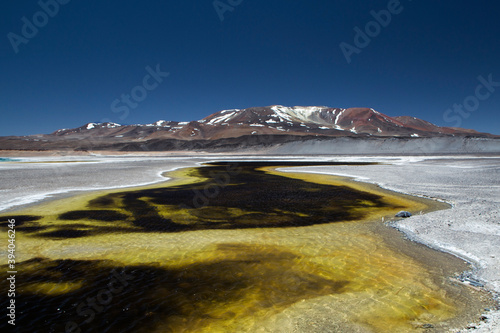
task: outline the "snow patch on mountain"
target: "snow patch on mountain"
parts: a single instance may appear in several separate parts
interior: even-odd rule
[[[276,105],[271,107],[271,108],[278,116],[291,122],[293,121],[298,122],[316,122],[319,120],[319,116],[318,116],[320,112],[329,109],[326,107],[316,107],[318,106],[305,107],[301,106],[287,107],[280,105]]]
[[[209,122],[207,124],[213,125],[227,120],[235,114],[237,112],[231,112],[231,113],[221,116],[214,118]]]
[[[336,116],[334,122],[334,124],[338,126],[338,123],[339,119],[341,116],[345,111],[345,109],[341,109],[341,110]]]
[[[167,121],[163,120],[159,120],[152,125],[159,127],[164,127],[169,126]]]

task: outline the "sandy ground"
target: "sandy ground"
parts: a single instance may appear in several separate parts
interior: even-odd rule
[[[411,218],[396,222],[395,226],[410,238],[435,248],[455,254],[471,262],[476,268],[465,277],[483,284],[490,290],[500,293],[500,158],[471,156],[421,157],[353,157],[343,156],[293,157],[260,157],[264,159],[363,161],[375,161],[388,163],[384,165],[313,167],[292,168],[297,171],[326,173],[354,177],[362,181],[376,183],[388,189],[411,194],[441,199],[452,204],[452,209],[421,215],[416,212]],[[0,162],[0,213],[21,208],[31,203],[73,194],[77,191],[84,191],[149,184],[166,180],[162,173],[176,168],[192,166],[205,161],[228,159],[258,159],[250,156],[240,157],[216,155],[176,156],[119,156],[51,156],[21,157],[21,162]],[[470,325],[478,327],[477,332],[500,332],[500,312],[493,309],[484,313],[488,320]]]

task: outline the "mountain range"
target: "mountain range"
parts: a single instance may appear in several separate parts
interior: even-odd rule
[[[128,137],[144,140],[162,138],[173,138],[186,140],[201,139],[209,140],[259,134],[317,135],[326,136],[401,136],[416,137],[454,135],[464,135],[489,136],[487,134],[461,128],[441,127],[417,118],[407,116],[391,117],[369,108],[350,108],[346,109],[323,107],[288,107],[277,105],[275,106],[225,110],[215,113],[197,121],[185,122],[180,122],[160,120],[152,124],[136,125],[121,125],[114,123],[90,123],[76,129],[63,129],[56,131],[51,135],[68,137],[83,136]]]
[[[50,134],[35,135],[20,137],[0,137],[0,149],[97,149],[134,150],[138,145],[155,146],[159,150],[169,150],[169,145],[159,143],[177,142],[176,146],[193,147],[188,142],[197,142],[199,146],[209,146],[216,141],[263,135],[275,138],[279,142],[288,142],[313,137],[395,138],[464,137],[489,138],[497,138],[497,136],[468,129],[438,126],[424,120],[408,116],[390,117],[371,108],[336,108],[312,106],[299,106],[289,107],[278,105],[264,107],[255,107],[244,109],[234,109],[219,111],[200,120],[188,122],[181,122],[161,120],[150,124],[122,125],[110,122],[102,123],[89,123],[77,128],[58,130]]]

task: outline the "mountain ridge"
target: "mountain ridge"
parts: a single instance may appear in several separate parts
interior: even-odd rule
[[[23,136],[0,137],[0,150],[49,150],[53,149],[74,150],[184,150],[233,148],[238,149],[266,145],[279,145],[309,141],[319,139],[352,138],[351,144],[357,144],[362,140],[384,140],[389,138],[416,139],[448,138],[452,141],[456,138],[489,138],[497,140],[499,136],[467,129],[437,126],[427,121],[409,116],[390,117],[371,108],[334,108],[323,106],[298,106],[290,107],[279,105],[272,106],[222,110],[196,121],[184,122],[161,120],[148,124],[122,125],[110,122],[100,123],[88,123],[77,128],[57,130],[50,134]]]
[[[412,137],[454,135],[464,135],[491,136],[491,134],[478,132],[474,130],[448,127],[440,127],[424,120],[408,116],[390,117],[371,108],[334,108],[323,106],[300,106],[288,107],[280,105],[273,105],[265,107],[255,107],[243,109],[231,109],[219,111],[199,120],[187,122],[181,122],[162,120],[149,124],[120,125],[115,123],[88,123],[78,128],[57,130],[49,135],[64,136],[76,135],[86,133],[100,136],[131,137],[135,136],[143,139],[172,138],[188,140],[197,139],[204,139],[208,140],[259,134],[317,135],[326,136],[350,136],[354,135],[369,136],[402,136]]]

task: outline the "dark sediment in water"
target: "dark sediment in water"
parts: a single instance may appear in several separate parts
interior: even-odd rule
[[[364,222],[375,214],[393,216],[396,211],[413,208],[411,199],[399,200],[369,186],[333,185],[319,181],[320,176],[279,175],[268,167],[314,165],[328,165],[336,163],[225,162],[187,170],[183,175],[197,180],[193,183],[161,186],[96,195],[84,203],[39,215],[32,209],[23,215],[13,216],[26,251],[33,257],[19,264],[18,303],[23,310],[18,321],[32,331],[63,331],[69,327],[78,327],[87,332],[117,331],[126,332],[225,331],[252,330],[262,320],[279,314],[301,302],[315,302],[316,298],[334,306],[325,315],[337,322],[353,323],[379,331],[386,329],[418,329],[427,325],[443,328],[444,322],[457,315],[461,301],[447,295],[437,278],[432,278],[427,269],[407,255],[386,247],[382,239],[372,232],[377,229]],[[43,249],[48,257],[39,258],[38,249]],[[303,314],[294,312],[290,320]],[[6,306],[8,300],[3,298],[0,305]]]

